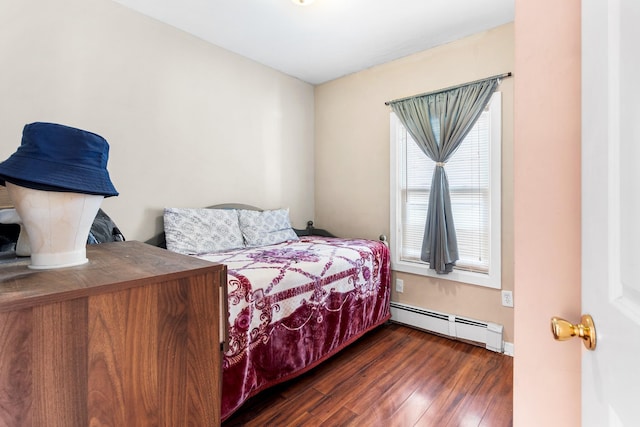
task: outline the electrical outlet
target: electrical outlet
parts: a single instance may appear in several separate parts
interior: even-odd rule
[[[501,293],[502,301],[502,305],[508,307],[514,307],[513,295],[512,291],[503,290]]]
[[[403,286],[404,284],[402,279],[396,279],[396,284],[395,286],[396,292],[401,293],[403,292]]]

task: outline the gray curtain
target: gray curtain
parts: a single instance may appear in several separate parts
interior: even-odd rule
[[[421,256],[422,260],[429,263],[430,267],[440,274],[450,273],[459,258],[456,233],[453,219],[445,164],[450,159],[473,126],[486,106],[500,81],[499,76],[444,91],[391,102],[389,103],[393,110],[414,140],[425,154],[436,163],[432,178]]]

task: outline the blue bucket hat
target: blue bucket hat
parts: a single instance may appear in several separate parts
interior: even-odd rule
[[[103,137],[87,131],[53,123],[35,122],[24,126],[21,144],[16,152],[0,164],[0,185],[5,185],[5,181],[29,188],[48,191],[58,191],[102,195],[106,197],[115,196],[119,194],[113,185],[106,169],[109,151],[109,145]]]

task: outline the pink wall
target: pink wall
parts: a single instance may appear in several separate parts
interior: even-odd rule
[[[580,318],[580,99],[580,0],[516,0],[515,37],[514,107],[515,233],[515,290],[517,304],[515,309],[514,426],[557,426],[568,427],[580,425],[580,363],[581,345],[580,341],[554,342],[550,330],[550,318],[555,315],[574,320]]]

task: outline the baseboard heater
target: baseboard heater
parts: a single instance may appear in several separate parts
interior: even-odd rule
[[[489,350],[501,353],[503,352],[503,326],[498,324],[471,319],[453,315],[415,307],[401,303],[391,302],[391,321],[457,339],[473,342],[484,346]]]

